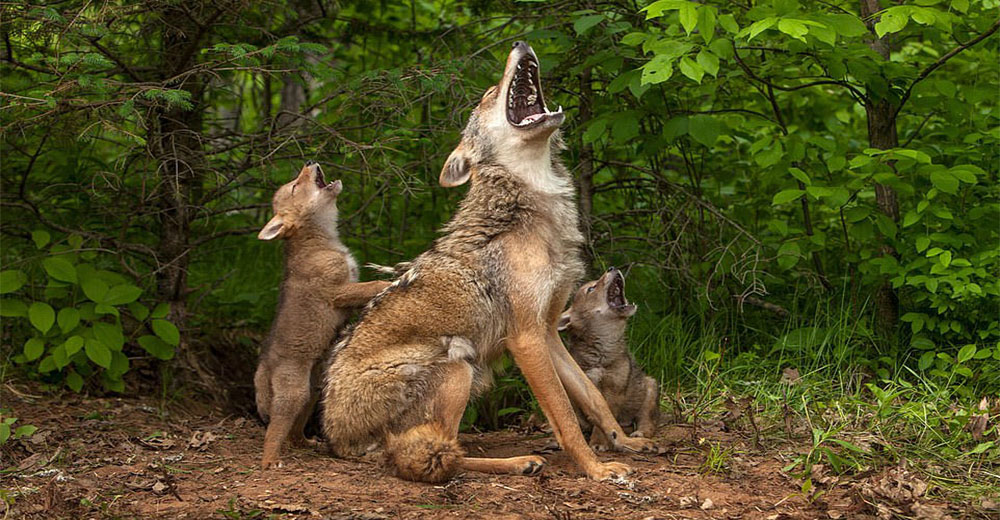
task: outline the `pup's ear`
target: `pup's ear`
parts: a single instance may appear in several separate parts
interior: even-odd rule
[[[439,178],[439,184],[443,187],[453,187],[461,185],[468,181],[471,175],[471,162],[463,144],[460,144],[449,156],[445,163]]]
[[[280,215],[276,215],[262,228],[257,237],[262,240],[271,240],[280,237],[285,231],[285,225],[283,220]]]
[[[342,191],[343,187],[343,185],[342,181],[338,179],[338,180],[334,181],[334,182],[330,189],[333,190],[335,196],[339,195]]]
[[[571,322],[571,315],[569,309],[562,314],[557,322],[557,331],[565,331],[569,326]]]

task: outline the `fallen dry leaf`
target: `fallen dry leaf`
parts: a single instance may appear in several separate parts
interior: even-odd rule
[[[702,504],[701,503],[700,509],[705,510],[709,510],[714,508],[714,503],[710,498],[706,498]]]
[[[209,444],[217,439],[217,437],[214,433],[205,431],[197,431],[193,433],[191,438],[188,442],[188,447],[193,449],[204,450]]]
[[[798,383],[800,379],[800,375],[798,370],[796,368],[786,367],[782,372],[780,382],[786,384],[793,385]]]
[[[978,409],[981,413],[973,415],[965,428],[970,431],[974,440],[978,441],[982,440],[983,435],[987,428],[989,420],[989,405],[988,398],[984,397],[978,405]]]

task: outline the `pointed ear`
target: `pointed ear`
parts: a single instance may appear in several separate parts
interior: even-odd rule
[[[557,322],[557,331],[565,331],[569,326],[571,322],[571,315],[569,309],[562,314]]]
[[[443,187],[453,187],[458,186],[467,182],[471,175],[471,164],[464,145],[460,143],[458,147],[451,153],[445,163],[439,178],[439,184]]]
[[[285,229],[284,222],[280,215],[276,215],[262,228],[257,237],[261,240],[271,240],[279,237],[284,233]]]
[[[342,181],[338,179],[338,180],[334,181],[333,185],[329,188],[334,191],[334,196],[335,196],[339,195],[342,191],[343,187],[343,185]]]

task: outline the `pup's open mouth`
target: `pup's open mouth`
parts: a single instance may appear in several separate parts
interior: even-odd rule
[[[332,189],[335,183],[335,181],[328,183],[325,180],[324,174],[319,164],[314,164],[315,175],[314,179],[318,188],[323,189]]]
[[[522,56],[518,61],[508,89],[507,108],[507,118],[512,125],[518,128],[529,128],[539,124],[549,117],[562,113],[562,106],[556,112],[550,112],[545,105],[540,82],[538,61],[531,51]]]
[[[624,309],[628,304],[628,303],[624,295],[624,279],[620,272],[616,272],[612,277],[608,284],[606,292],[606,297],[608,305],[613,309]]]

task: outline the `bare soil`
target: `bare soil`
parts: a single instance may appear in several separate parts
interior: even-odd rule
[[[690,425],[664,425],[657,437],[662,455],[601,454],[603,459],[625,461],[637,471],[631,479],[620,483],[594,482],[584,478],[564,452],[546,453],[549,464],[540,477],[462,474],[446,485],[415,484],[388,476],[378,459],[337,460],[310,450],[295,450],[285,455],[283,468],[266,471],[258,469],[264,429],[255,418],[227,415],[193,405],[161,407],[151,399],[65,397],[58,401],[9,387],[3,388],[3,407],[15,410],[21,424],[34,424],[39,430],[32,438],[8,442],[3,448],[0,478],[0,511],[13,518],[314,518],[370,520],[404,518],[659,519],[972,518],[998,518],[992,512],[933,499],[906,500],[876,492],[879,485],[891,490],[908,489],[899,472],[858,475],[845,479],[814,477],[825,492],[819,499],[808,500],[801,495],[801,480],[780,471],[802,447],[773,438],[757,449],[745,432],[724,432],[716,420],[694,432]],[[539,431],[507,431],[461,435],[468,452],[482,456],[507,456],[541,451],[552,437]],[[718,454],[716,471],[705,467],[713,446]]]

